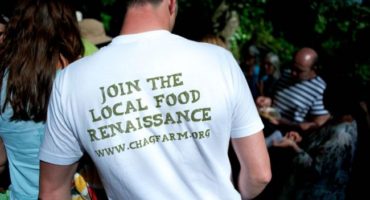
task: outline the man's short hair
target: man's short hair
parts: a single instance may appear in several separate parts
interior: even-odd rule
[[[158,4],[162,2],[164,0],[126,0],[128,1],[124,1],[126,2],[126,6],[128,7],[136,5],[143,5],[147,3],[154,4]]]

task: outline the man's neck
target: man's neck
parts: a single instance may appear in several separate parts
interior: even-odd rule
[[[161,6],[155,7],[150,4],[140,6],[130,7],[127,12],[125,18],[121,31],[121,35],[130,34],[134,34],[139,33],[156,30],[170,30],[170,14]]]

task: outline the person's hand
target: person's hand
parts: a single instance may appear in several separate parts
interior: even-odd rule
[[[305,131],[312,129],[314,129],[318,127],[318,125],[314,122],[303,122],[298,124],[300,130]]]
[[[269,122],[272,124],[276,125],[277,126],[282,123],[280,121],[282,120],[275,118],[269,118]]]
[[[294,149],[294,151],[299,152],[303,151],[302,150],[298,145],[297,143],[301,142],[302,138],[298,133],[294,131],[290,131],[280,140],[279,141],[275,141],[273,142],[273,146],[278,147],[284,147],[282,148],[290,147]]]
[[[273,146],[278,147],[284,147],[282,148],[291,147],[295,147],[293,146],[297,145],[295,141],[292,140],[287,138],[288,137],[283,137],[282,139],[277,141],[275,139],[273,142]]]
[[[257,107],[270,107],[272,104],[272,102],[271,98],[264,96],[259,96],[258,98],[257,96],[256,103]]]
[[[284,118],[272,118],[271,120],[270,118],[270,123],[271,123],[278,126],[279,125],[290,125],[291,123],[292,122]]]
[[[298,132],[294,131],[289,131],[291,132],[287,132],[285,136],[287,138],[297,143],[301,142],[302,140],[302,138]]]

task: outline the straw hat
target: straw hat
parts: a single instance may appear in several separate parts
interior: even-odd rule
[[[89,41],[96,45],[103,43],[105,43],[111,41],[112,39],[111,37],[107,36],[104,28],[103,23],[95,19],[90,18],[86,18],[79,22],[79,26],[82,37],[87,39]]]

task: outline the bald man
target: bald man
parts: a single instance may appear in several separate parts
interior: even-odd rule
[[[261,96],[256,99],[257,106],[262,107],[268,107],[273,106],[279,111],[282,117],[278,119],[274,119],[270,120],[271,123],[277,125],[278,129],[285,131],[293,130],[302,131],[306,131],[316,129],[324,124],[328,120],[330,116],[328,112],[324,107],[323,102],[323,93],[326,87],[326,82],[316,73],[318,55],[314,49],[305,47],[296,52],[294,59],[294,63],[291,69],[286,71],[276,85],[275,92],[271,100],[271,97],[267,97]]]

